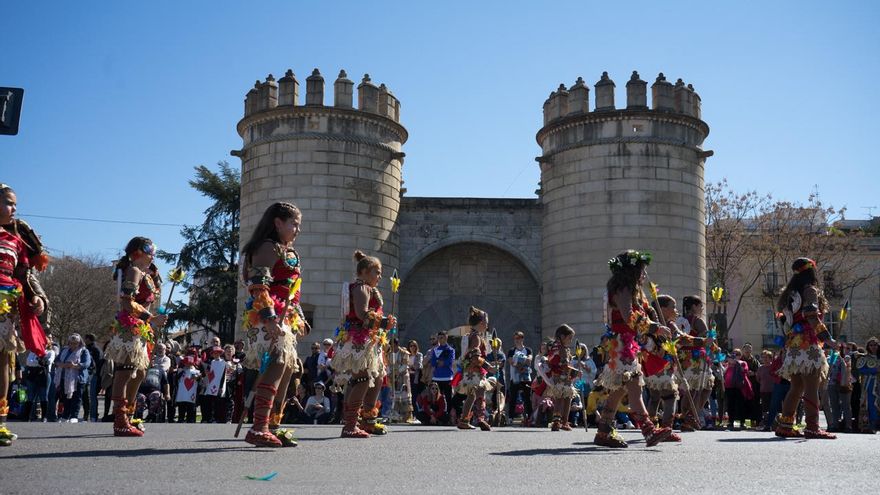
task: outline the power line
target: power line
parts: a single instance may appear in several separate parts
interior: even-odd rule
[[[66,217],[31,214],[24,214],[19,216],[58,220],[75,221],[119,224],[142,225],[158,226],[179,227],[186,227],[182,224],[163,223],[155,222],[126,221],[88,218],[74,217]]]

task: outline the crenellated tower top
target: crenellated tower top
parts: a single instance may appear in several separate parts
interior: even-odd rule
[[[246,118],[258,113],[281,107],[325,107],[325,79],[316,67],[306,79],[306,87],[305,102],[299,103],[299,82],[292,70],[287,70],[283,78],[277,81],[271,73],[262,82],[257,80],[253,88],[246,95],[244,117]],[[400,123],[400,102],[384,84],[377,87],[371,80],[369,74],[365,74],[362,81],[357,87],[357,109],[354,108],[354,84],[348,77],[345,70],[341,70],[333,85],[333,108],[356,110],[373,114],[390,119],[397,123]]]

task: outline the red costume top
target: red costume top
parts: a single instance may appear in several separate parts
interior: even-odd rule
[[[25,244],[22,240],[4,229],[0,228],[0,287],[20,286],[20,282],[14,278],[14,274],[16,267],[21,266],[28,269],[29,265]]]
[[[563,376],[569,376],[569,371],[571,359],[570,350],[566,347],[557,339],[552,345],[548,354],[548,358],[547,362],[549,369],[549,375],[554,377]]]
[[[370,321],[370,326],[367,326],[365,321],[359,318],[355,310],[353,293],[355,289],[360,290],[365,285],[365,281],[359,279],[349,285],[349,310],[346,316],[345,326],[349,336],[355,344],[361,345],[367,342],[371,337],[372,331],[377,330],[381,322],[381,318],[383,314],[382,305],[383,303],[380,292],[375,288],[371,288],[370,297],[368,303],[368,311],[374,313],[379,321]]]

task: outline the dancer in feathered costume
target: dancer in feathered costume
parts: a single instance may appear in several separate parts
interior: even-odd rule
[[[387,433],[385,426],[378,421],[379,411],[377,400],[386,373],[383,358],[383,348],[387,343],[386,333],[397,326],[394,315],[384,315],[382,295],[377,287],[382,277],[382,265],[379,259],[356,250],[354,257],[357,262],[355,281],[349,284],[344,295],[346,309],[345,320],[337,336],[338,350],[333,359],[333,366],[337,373],[334,379],[339,386],[345,386],[343,412],[343,428],[341,434],[342,438],[368,438],[371,434],[380,435]]]
[[[486,332],[488,328],[489,317],[486,312],[472,306],[469,309],[468,324],[471,330],[467,336],[467,349],[461,361],[461,372],[452,380],[457,392],[466,396],[458,424],[458,429],[476,429],[470,423],[475,405],[477,412],[477,424],[482,431],[490,431],[491,427],[485,418],[485,392],[491,390],[492,386],[487,379],[487,374],[494,370],[486,360],[487,350],[487,341]]]
[[[643,379],[641,367],[638,360],[639,342],[644,342],[648,335],[656,334],[669,338],[669,329],[659,324],[641,289],[646,277],[646,268],[651,259],[651,254],[629,250],[608,261],[612,274],[607,284],[607,294],[611,325],[606,344],[607,363],[596,382],[610,392],[602,410],[594,442],[598,445],[616,448],[624,448],[628,445],[617,433],[613,426],[616,409],[625,394],[629,397],[630,417],[639,424],[647,446],[654,446],[668,438],[671,432],[670,428],[656,427],[647,415],[642,396]]]
[[[142,437],[144,432],[130,421],[136,406],[136,394],[150,364],[150,352],[155,336],[165,324],[167,315],[156,315],[152,312],[160,301],[160,281],[156,271],[152,270],[156,247],[150,239],[143,237],[134,237],[126,244],[124,256],[117,263],[112,277],[117,283],[120,309],[111,328],[111,339],[105,350],[107,358],[114,362],[114,376],[111,396],[114,404],[114,436],[127,437]]]
[[[782,404],[782,411],[777,417],[776,435],[782,437],[802,437],[820,439],[836,439],[835,435],[819,428],[819,382],[828,375],[829,365],[822,349],[825,343],[834,343],[830,333],[822,321],[828,305],[820,286],[815,261],[808,258],[797,258],[792,265],[793,275],[777,301],[777,308],[784,316],[784,324],[786,331],[785,356],[778,375],[790,381],[791,386]],[[804,400],[806,427],[802,433],[794,428],[794,417],[802,395]]]
[[[698,411],[702,411],[709,398],[714,385],[714,375],[709,364],[709,356],[706,351],[705,343],[709,333],[706,323],[703,318],[704,306],[702,299],[697,296],[684,296],[683,301],[684,316],[678,318],[677,323],[681,328],[684,335],[679,339],[679,361],[682,367],[683,375],[688,384],[694,403]],[[681,427],[682,431],[692,431],[702,428],[701,419],[688,408]]]
[[[7,184],[0,184],[0,252],[0,446],[9,446],[18,437],[6,428],[8,409],[7,399],[11,370],[15,368],[15,355],[30,349],[38,358],[45,355],[47,339],[37,318],[48,308],[48,300],[33,275],[31,268],[44,270],[49,259],[43,252],[39,239],[28,225],[15,217],[17,206],[17,195]]]
[[[550,347],[546,365],[548,369],[548,381],[545,396],[552,398],[554,402],[554,414],[551,426],[551,431],[572,431],[568,421],[572,400],[576,392],[572,385],[573,377],[577,374],[577,370],[571,367],[572,358],[571,347],[576,332],[569,325],[563,324],[556,329],[554,341]]]
[[[293,245],[299,233],[302,215],[299,209],[291,203],[279,202],[271,205],[264,213],[242,253],[243,275],[250,297],[246,304],[243,327],[246,332],[246,364],[248,368],[261,370],[254,386],[253,407],[253,425],[245,437],[245,442],[258,446],[277,447],[296,446],[291,430],[280,428],[287,390],[292,376],[297,370],[297,334],[308,334],[310,329],[300,305],[301,260]]]
[[[679,380],[673,360],[670,355],[664,355],[665,364],[660,371],[645,376],[645,383],[649,393],[648,413],[651,418],[656,418],[660,404],[662,403],[663,414],[658,423],[663,427],[672,427],[676,404],[680,397]],[[666,322],[673,334],[678,334],[674,321],[677,316],[675,299],[667,295],[659,295],[658,302]],[[680,442],[682,438],[675,433],[671,433],[666,441]],[[664,354],[662,343],[654,341],[656,348]]]

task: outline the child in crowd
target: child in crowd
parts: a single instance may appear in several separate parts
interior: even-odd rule
[[[196,367],[195,358],[192,356],[187,356],[183,358],[177,377],[178,386],[175,401],[178,406],[178,422],[184,423],[195,423],[196,415],[196,410],[195,406],[198,388],[198,382],[201,377],[201,373]]]

